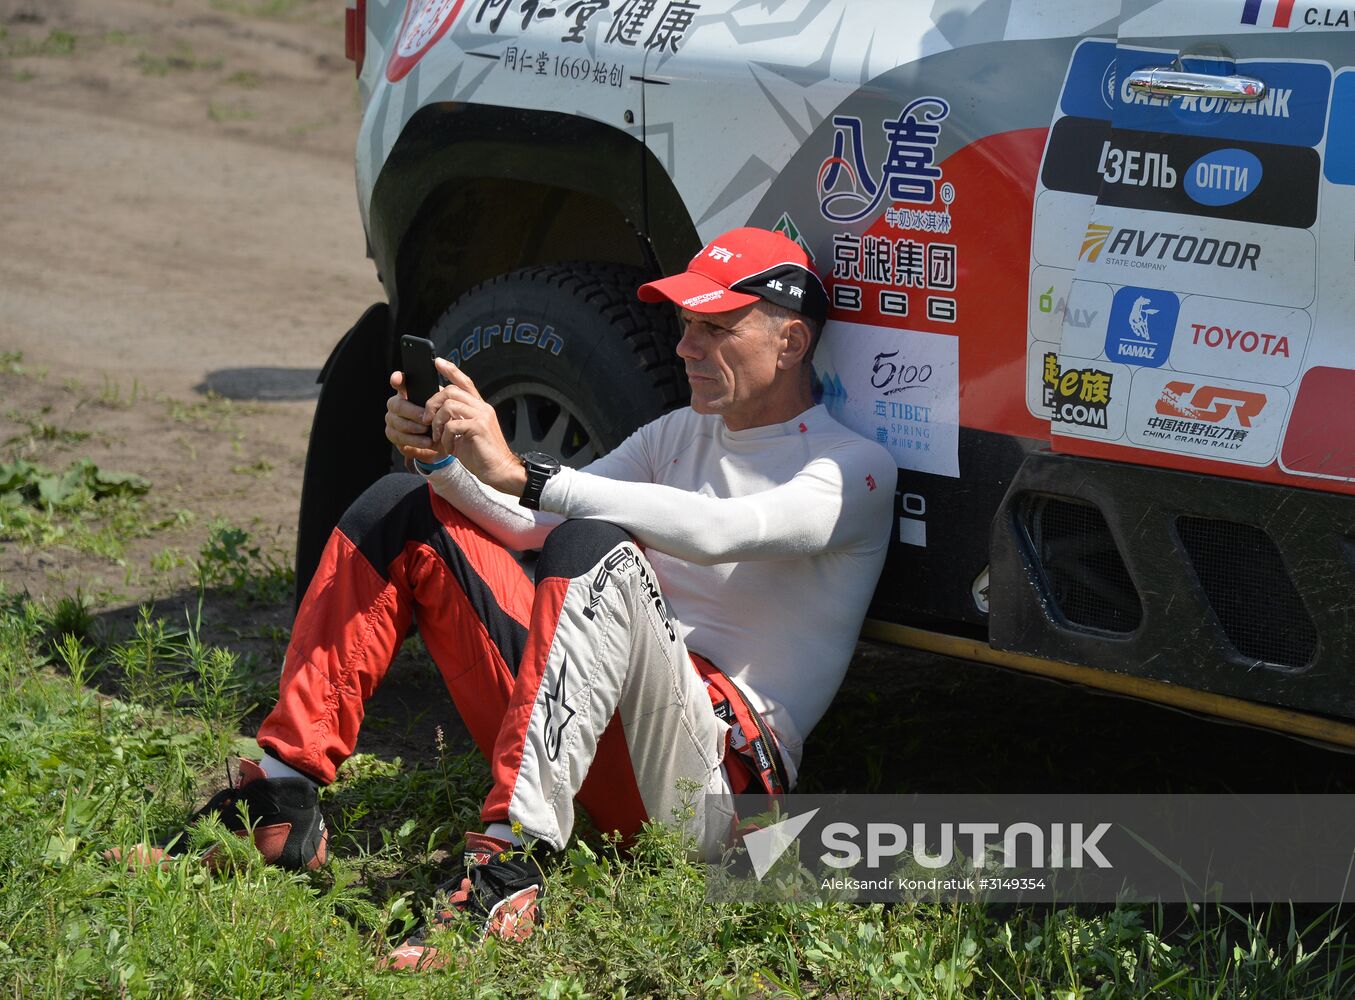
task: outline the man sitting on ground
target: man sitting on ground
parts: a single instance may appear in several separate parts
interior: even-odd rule
[[[262,766],[242,761],[240,782],[208,805],[243,834],[238,806],[247,804],[257,847],[274,863],[298,869],[323,863],[327,842],[315,792],[354,750],[366,702],[380,683],[416,614],[421,634],[475,743],[491,764],[493,787],[481,811],[486,830],[466,834],[467,872],[448,905],[478,915],[489,933],[520,938],[531,931],[542,883],[538,859],[568,842],[577,798],[601,828],[632,836],[649,817],[670,822],[699,788],[688,822],[702,855],[715,857],[733,820],[731,796],[745,791],[778,793],[794,785],[804,738],[822,716],[842,679],[887,550],[896,466],[886,450],[844,428],[813,402],[811,356],[827,312],[827,297],[803,250],[781,235],[746,227],[723,234],[700,251],[685,272],[640,287],[643,301],[674,301],[684,330],[677,348],[691,385],[691,405],[651,422],[584,470],[563,469],[551,456],[512,453],[492,410],[463,371],[439,359],[447,385],[421,409],[405,400],[397,372],[386,418],[387,436],[422,474],[387,475],[356,500],[334,531],[297,615],[275,707],[260,728]],[[417,936],[389,956],[393,967],[428,966],[434,956]],[[534,587],[510,553],[541,548]]]

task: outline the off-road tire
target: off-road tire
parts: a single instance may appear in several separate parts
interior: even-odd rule
[[[637,427],[687,402],[688,386],[675,350],[679,332],[671,305],[641,303],[635,289],[650,277],[634,267],[584,262],[528,267],[477,284],[452,304],[427,333],[441,355],[454,361],[470,375],[482,396],[495,406],[514,451],[541,450],[558,456],[566,465],[581,466],[616,446]]]

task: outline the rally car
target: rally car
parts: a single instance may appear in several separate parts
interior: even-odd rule
[[[888,448],[898,463],[896,531],[866,634],[1355,746],[1355,407],[1355,13],[1345,4],[1266,0],[939,0],[916,4],[821,0],[348,0],[348,42],[365,108],[355,156],[359,207],[387,301],[374,305],[339,343],[325,367],[304,485],[297,577],[304,588],[327,533],[351,498],[393,463],[380,421],[401,334],[426,335],[469,373],[498,409],[511,443],[582,465],[685,397],[672,313],[634,299],[639,282],[681,269],[710,236],[741,224],[773,228],[802,243],[825,278],[833,308],[815,364],[821,398],[838,419]]]

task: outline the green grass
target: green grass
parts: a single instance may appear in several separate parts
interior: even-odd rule
[[[1338,914],[1302,920],[1283,906],[1248,914],[1217,908],[989,908],[979,905],[717,904],[706,901],[706,868],[690,861],[680,835],[659,825],[645,831],[629,852],[589,831],[549,866],[544,927],[524,945],[476,944],[472,927],[455,926],[437,944],[455,957],[452,968],[424,977],[379,972],[375,961],[412,928],[437,885],[456,874],[460,835],[476,826],[489,775],[478,755],[450,753],[440,738],[426,761],[408,763],[359,754],[323,794],[333,860],[319,872],[301,875],[267,869],[246,846],[209,821],[193,830],[191,857],[156,870],[131,873],[103,859],[104,849],[160,837],[182,826],[196,802],[226,783],[227,758],[258,749],[239,729],[249,710],[272,699],[276,665],[207,640],[202,596],[208,589],[235,595],[242,606],[290,602],[291,559],[238,526],[216,521],[194,557],[169,547],[150,560],[156,573],[190,569],[199,587],[197,605],[169,615],[148,606],[117,636],[81,592],[46,603],[0,592],[0,977],[0,994],[29,997],[519,996],[1150,997],[1317,997],[1351,995],[1352,956]],[[147,484],[77,461],[61,473],[17,460],[0,468],[0,524],[16,510],[62,535],[30,542],[68,544],[84,521],[116,526],[121,503],[138,512]],[[229,400],[209,399],[191,406],[165,401],[172,420],[222,425],[236,413]],[[213,872],[194,859],[214,845],[230,862]],[[61,436],[34,423],[29,433],[52,446]],[[286,646],[284,630],[271,637],[273,658]]]
[[[489,777],[478,757],[439,752],[423,765],[356,756],[321,799],[332,833],[333,861],[318,872],[301,875],[272,870],[216,824],[201,823],[191,838],[195,853],[218,843],[230,863],[214,872],[190,858],[136,874],[104,860],[102,851],[176,829],[203,795],[224,783],[225,755],[249,744],[236,730],[252,692],[249,670],[231,650],[203,643],[200,611],[169,621],[145,609],[128,636],[104,637],[87,602],[78,596],[52,605],[0,594],[0,874],[0,994],[29,997],[667,996],[1006,997],[1307,997],[1348,995],[1351,958],[1341,931],[1293,925],[1283,906],[1255,918],[1220,909],[1195,910],[1182,927],[1165,928],[1163,911],[1152,907],[988,909],[978,905],[710,904],[705,900],[705,869],[688,860],[680,836],[661,826],[648,829],[629,853],[593,833],[577,841],[550,867],[543,930],[523,945],[475,944],[469,926],[452,927],[437,943],[455,957],[451,968],[422,977],[379,972],[374,962],[413,925],[434,885],[455,873],[459,834],[474,826]]]

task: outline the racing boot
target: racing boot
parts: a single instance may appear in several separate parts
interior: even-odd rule
[[[191,816],[187,826],[208,815],[218,816],[226,827],[238,836],[251,838],[268,863],[291,870],[316,869],[327,859],[327,831],[318,807],[318,789],[313,783],[303,778],[267,778],[258,763],[243,758],[239,763],[239,777],[235,786],[220,791]],[[183,855],[189,847],[185,829],[157,845],[138,844],[129,849],[115,848],[104,853],[107,859],[136,868],[159,864],[167,859]],[[202,859],[214,868],[214,847]]]
[[[462,912],[480,920],[481,937],[493,936],[510,941],[522,941],[531,935],[540,919],[539,901],[544,891],[544,877],[537,858],[508,842],[482,833],[467,833],[466,838],[466,876],[440,886],[434,898],[440,903],[428,921],[382,961],[383,968],[424,971],[444,967],[451,959],[426,943],[427,937],[432,930],[448,927]]]

